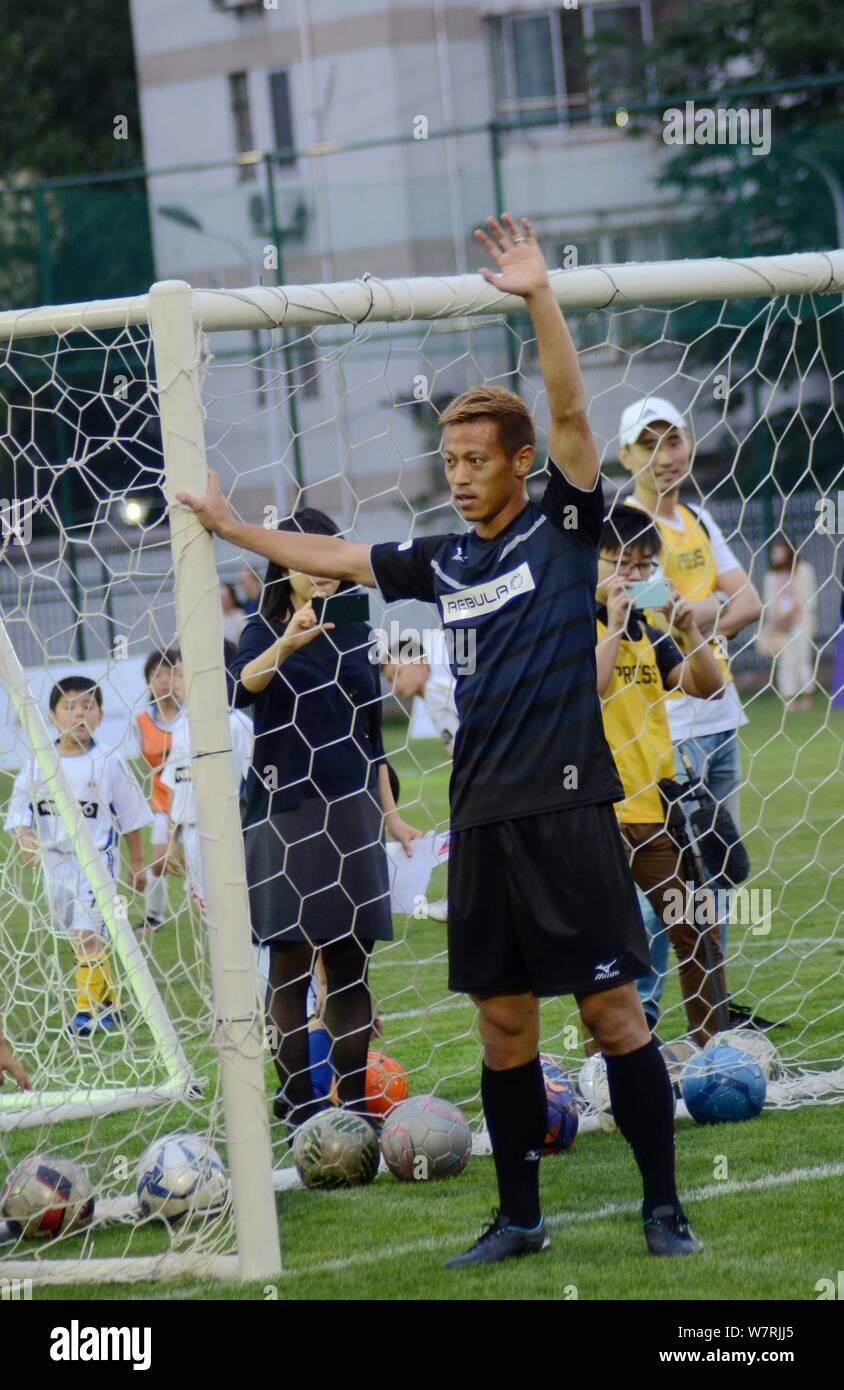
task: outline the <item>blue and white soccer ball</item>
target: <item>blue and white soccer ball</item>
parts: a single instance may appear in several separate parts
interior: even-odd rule
[[[689,1113],[697,1122],[708,1124],[751,1119],[759,1113],[763,1106],[766,1093],[766,1079],[760,1063],[748,1053],[726,1044],[710,1045],[687,1064],[682,1079],[682,1095]]]
[[[596,1113],[598,1125],[603,1130],[612,1132],[617,1129],[611,1110],[609,1084],[605,1059],[600,1053],[587,1058],[581,1067],[577,1079],[577,1088],[586,1105]]]
[[[229,1183],[221,1158],[209,1142],[201,1136],[189,1133],[175,1133],[157,1140],[146,1150],[139,1164],[136,1189],[139,1209],[142,1216],[174,1223],[193,1217],[209,1217],[217,1214],[225,1208],[229,1195]]]
[[[711,1051],[714,1047],[725,1044],[747,1053],[758,1062],[767,1081],[780,1079],[784,1074],[784,1066],[777,1048],[765,1034],[751,1028],[742,1027],[723,1031],[715,1035],[706,1045],[704,1051]]]

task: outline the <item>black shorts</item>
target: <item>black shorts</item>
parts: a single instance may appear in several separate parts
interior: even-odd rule
[[[650,971],[648,944],[637,897],[612,802],[541,813],[451,833],[448,867],[449,988],[481,996],[530,992],[537,996],[592,993],[632,981]]]

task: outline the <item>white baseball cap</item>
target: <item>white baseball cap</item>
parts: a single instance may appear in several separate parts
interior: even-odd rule
[[[621,445],[634,444],[643,430],[654,421],[664,421],[673,426],[686,429],[686,420],[672,403],[663,398],[649,396],[626,407],[622,413],[619,429],[619,440]]]

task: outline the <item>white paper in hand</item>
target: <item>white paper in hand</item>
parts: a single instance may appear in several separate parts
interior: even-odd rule
[[[435,868],[448,860],[450,832],[430,833],[412,842],[413,855],[408,857],[400,843],[391,840],[385,847],[388,856],[392,913],[398,915],[412,914],[426,895],[431,875]]]

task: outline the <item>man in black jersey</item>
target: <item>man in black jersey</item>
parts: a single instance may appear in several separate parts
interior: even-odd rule
[[[605,1055],[613,1117],[633,1149],[644,1183],[643,1219],[648,1247],[656,1255],[691,1254],[701,1249],[690,1231],[675,1188],[672,1088],[658,1047],[649,1034],[633,981],[649,969],[648,945],[613,806],[624,794],[603,732],[594,651],[597,551],[604,511],[599,466],[575,349],[549,283],[545,260],[527,218],[520,229],[506,213],[475,235],[498,268],[480,273],[499,290],[523,296],[531,316],[549,408],[549,480],[540,505],[529,501],[525,485],[536,455],[534,420],[518,396],[495,386],[470,389],[454,400],[440,416],[446,477],[455,506],[471,530],[372,547],[328,537],[278,532],[234,521],[213,472],[203,499],[180,493],[206,527],[237,545],[304,572],[378,587],[385,599],[416,598],[437,603],[444,628],[472,628],[477,650],[472,673],[455,671],[459,724],[450,789],[451,833],[448,891],[449,986],[476,1002],[484,1051],[481,1093],[499,1183],[500,1206],[474,1246],[448,1262],[453,1267],[539,1252],[549,1244],[539,1205],[539,1162],[546,1126],[546,1096],[538,1054],[540,997],[574,993],[584,1026]]]

